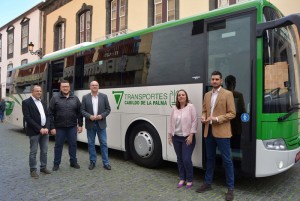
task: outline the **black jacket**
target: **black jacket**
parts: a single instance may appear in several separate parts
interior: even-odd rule
[[[82,127],[83,123],[83,117],[80,110],[81,106],[80,100],[78,99],[79,98],[72,93],[71,92],[68,98],[66,97],[60,92],[58,95],[52,97],[50,101],[49,109],[50,123],[50,129],[52,129],[64,127],[73,127],[78,125],[78,126]]]
[[[29,136],[39,135],[42,127],[41,124],[41,118],[40,113],[32,97],[29,97],[29,98],[22,101],[22,107],[23,117],[26,123],[26,135]],[[43,106],[46,118],[46,124],[44,127],[49,129],[50,127],[50,123],[47,109],[46,104],[42,101],[41,101]]]

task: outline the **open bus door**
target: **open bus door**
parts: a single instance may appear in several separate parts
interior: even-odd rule
[[[50,64],[49,63],[48,74],[48,87],[49,97],[48,101],[50,102],[52,96],[58,93],[59,93],[60,89],[60,82],[63,77],[64,61],[65,60],[57,60],[59,61],[55,61]]]

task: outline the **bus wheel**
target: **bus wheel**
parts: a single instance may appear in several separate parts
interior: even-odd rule
[[[134,127],[131,133],[130,138],[130,146],[129,150],[132,157],[135,162],[139,165],[150,168],[154,168],[158,166],[162,161],[162,147],[160,138],[158,133],[155,128],[151,125],[147,123],[141,123]]]

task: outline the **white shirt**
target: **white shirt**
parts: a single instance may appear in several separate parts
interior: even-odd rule
[[[40,99],[37,99],[32,96],[31,96],[35,103],[39,111],[41,118],[41,126],[45,126],[46,122],[46,118],[44,109]]]
[[[211,100],[211,106],[210,104],[211,109],[210,112],[211,110],[210,117],[212,117],[212,116],[215,105],[216,100],[219,92],[221,88],[221,85],[217,90],[213,90]],[[210,124],[212,124],[212,120],[211,119]],[[217,120],[218,122],[218,119]]]
[[[175,131],[175,135],[179,136],[183,136],[181,121],[182,115],[182,109],[178,110],[180,111],[180,115],[179,113],[178,116],[176,118]]]
[[[97,116],[98,114],[98,93],[96,96],[92,96],[94,95],[92,94],[91,93],[92,99],[93,110],[94,116]]]

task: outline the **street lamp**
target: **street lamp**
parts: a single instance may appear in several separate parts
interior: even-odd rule
[[[42,48],[39,49],[35,51],[33,51],[34,44],[31,42],[28,44],[28,48],[29,52],[33,55],[36,55],[40,57],[41,59],[42,57]]]

